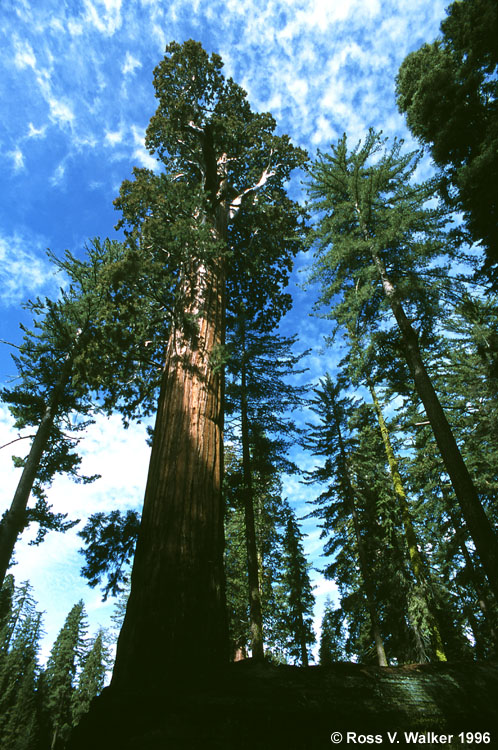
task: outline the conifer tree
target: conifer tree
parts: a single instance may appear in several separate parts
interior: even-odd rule
[[[340,610],[334,610],[329,598],[327,598],[325,605],[321,623],[319,648],[318,657],[320,666],[329,666],[334,663],[344,659],[343,644],[342,621],[342,614]]]
[[[140,400],[144,412],[147,408],[144,387],[136,395],[127,383],[154,382],[144,352],[148,333],[143,301],[139,304],[137,295],[140,290],[135,283],[135,294],[123,292],[120,277],[125,271],[129,284],[132,276],[139,279],[144,268],[132,263],[129,251],[120,243],[95,239],[87,248],[87,257],[80,261],[68,252],[62,260],[52,259],[70,281],[57,300],[36,300],[27,306],[34,316],[34,331],[23,328],[25,335],[15,360],[20,382],[13,387],[2,391],[1,399],[8,404],[18,430],[30,427],[36,429],[27,458],[15,459],[15,464],[23,469],[12,503],[0,522],[0,581],[4,579],[18,536],[31,521],[39,524],[37,544],[49,530],[67,530],[78,521],[66,521],[67,514],[53,514],[45,492],[56,473],[67,473],[77,481],[90,482],[98,477],[82,477],[78,470],[82,459],[74,450],[80,434],[91,422],[101,396],[99,408],[109,411],[119,402],[125,416],[136,413],[134,404]],[[121,312],[130,321],[124,328],[115,317],[117,301]],[[153,304],[148,303],[146,313],[154,323]],[[37,497],[35,507],[28,507],[31,492]]]
[[[124,181],[116,204],[123,214],[122,225],[130,241],[136,241],[141,253],[153,253],[162,260],[165,274],[173,280],[171,323],[164,364],[143,513],[133,567],[131,593],[119,641],[112,685],[117,687],[163,681],[165,674],[221,664],[229,657],[223,581],[223,510],[221,487],[223,464],[223,348],[225,336],[226,282],[229,255],[237,250],[229,236],[237,214],[250,224],[253,212],[287,214],[284,184],[293,168],[303,163],[305,154],[291,145],[287,137],[275,135],[275,122],[270,115],[252,113],[243,90],[221,74],[222,62],[218,55],[208,56],[199,44],[190,40],[182,45],[171,43],[164,58],[154,71],[154,79],[158,108],[146,131],[146,146],[158,159],[160,172],[134,169],[134,181]],[[297,229],[293,219],[280,225],[290,237]]]
[[[491,586],[498,596],[498,539],[484,511],[477,492],[433,385],[422,356],[420,331],[432,325],[444,282],[444,269],[436,262],[451,249],[445,226],[445,215],[439,208],[428,207],[427,202],[435,193],[431,184],[416,185],[411,180],[419,158],[416,154],[401,154],[401,143],[395,142],[389,149],[379,134],[370,131],[363,144],[349,152],[345,135],[333,149],[331,154],[320,156],[311,169],[310,191],[315,209],[323,213],[315,231],[317,252],[313,276],[322,283],[321,304],[329,303],[337,293],[340,298],[332,313],[343,323],[352,312],[357,315],[359,306],[370,331],[379,331],[384,326],[392,328],[393,318],[399,331],[398,346],[409,368],[471,535]]]
[[[286,603],[284,623],[289,634],[287,645],[287,650],[290,656],[304,667],[308,666],[309,660],[309,647],[316,641],[312,625],[312,618],[315,599],[309,577],[309,565],[306,560],[302,543],[303,537],[293,512],[289,509],[283,540],[282,569],[280,576],[280,584],[282,588],[283,598]]]
[[[308,481],[328,482],[328,486],[315,502],[319,507],[309,515],[321,517],[323,524],[323,535],[337,533],[337,522],[345,523],[343,517],[345,513],[353,520],[355,546],[360,566],[361,583],[364,590],[370,626],[379,665],[387,666],[387,659],[379,622],[378,605],[375,594],[375,585],[372,573],[372,564],[363,538],[358,510],[358,499],[353,480],[350,450],[350,443],[345,434],[348,430],[347,423],[348,400],[340,397],[341,385],[334,383],[328,374],[320,383],[321,388],[315,389],[316,397],[311,408],[320,416],[320,424],[315,426],[310,425],[305,446],[312,450],[315,456],[325,456],[325,464],[310,473]],[[333,545],[329,544],[326,548],[326,553],[331,554]]]
[[[8,576],[2,589],[2,601],[10,603],[10,608],[4,607],[3,620],[3,627],[0,632],[0,746],[6,750],[37,750],[40,731],[36,691],[39,672],[38,654],[41,631],[41,614],[36,611],[30,587],[27,581],[15,590],[12,576]]]
[[[285,381],[286,376],[299,374],[298,364],[301,357],[293,354],[291,348],[294,340],[270,333],[271,321],[268,316],[262,317],[260,310],[246,311],[243,301],[238,315],[229,320],[228,349],[230,356],[227,368],[229,376],[226,391],[228,412],[231,418],[229,433],[232,433],[234,424],[240,424],[240,436],[242,459],[243,492],[248,568],[253,657],[263,658],[263,648],[262,615],[254,509],[253,472],[251,453],[251,444],[263,433],[268,437],[273,435],[273,461],[290,470],[295,468],[284,458],[290,435],[295,432],[294,423],[283,419],[283,414],[297,407],[302,401],[303,388],[297,388]]]
[[[100,629],[93,641],[84,659],[81,671],[78,680],[77,685],[72,697],[72,722],[75,727],[81,718],[88,710],[92,699],[99,694],[104,686],[105,681],[110,662],[110,657],[109,650],[106,644],[104,631]]]
[[[283,594],[280,582],[282,571],[282,545],[288,508],[281,495],[282,489],[279,475],[273,465],[269,449],[271,444],[260,437],[251,447],[252,486],[253,494],[256,552],[260,593],[265,658],[278,663],[286,660],[289,631],[285,624],[288,617],[288,603]],[[249,598],[245,512],[243,497],[244,484],[241,457],[229,447],[225,481],[225,494],[227,505],[225,532],[226,539],[225,566],[227,582],[227,598],[230,632],[234,655],[238,659],[247,657],[252,638]]]
[[[73,723],[73,707],[77,673],[80,669],[85,650],[86,618],[84,604],[81,599],[71,609],[52,647],[46,668],[44,677],[46,685],[46,710],[50,717],[51,731],[50,750],[58,750],[65,746]]]
[[[405,538],[408,550],[411,567],[419,588],[419,596],[423,601],[430,627],[436,658],[441,661],[447,661],[438,621],[438,615],[431,586],[431,582],[419,549],[418,542],[407,497],[399,470],[397,460],[391,442],[388,429],[382,411],[373,382],[368,375],[367,380],[382,437],[393,485],[394,492],[399,508],[403,524]]]

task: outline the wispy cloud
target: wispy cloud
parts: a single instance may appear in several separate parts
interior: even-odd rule
[[[95,0],[95,3],[90,0],[84,0],[84,4],[86,12],[84,21],[93,26],[100,32],[111,37],[122,26],[121,5],[121,0]]]
[[[13,164],[14,171],[17,172],[24,168],[24,157],[23,152],[18,147],[12,151],[8,152],[8,156],[10,156],[12,160]]]
[[[35,127],[31,121],[28,126],[28,131],[27,138],[43,138],[46,133],[47,127],[46,125],[39,128]]]
[[[58,164],[50,178],[51,185],[55,187],[59,186],[63,183],[65,175],[66,169],[65,162],[60,162],[62,163]]]
[[[60,279],[55,278],[54,267],[44,255],[46,245],[39,239],[34,240],[18,234],[11,236],[0,236],[0,304],[4,306],[18,305],[29,297],[42,293],[52,293],[58,289]]]
[[[123,140],[124,134],[122,129],[115,131],[107,131],[105,134],[105,143],[111,146],[114,146],[121,143]]]
[[[142,63],[127,51],[125,60],[123,65],[122,70],[123,75],[133,74],[137,68],[142,68]]]
[[[157,159],[149,153],[145,147],[144,141],[145,137],[145,130],[133,125],[131,129],[135,147],[133,151],[133,158],[137,160],[140,165],[152,170],[157,169],[158,165]]]
[[[29,42],[15,38],[14,41],[14,64],[20,69],[28,67],[35,68],[36,66],[36,58],[32,48]]]

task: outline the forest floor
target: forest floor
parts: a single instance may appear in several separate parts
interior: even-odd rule
[[[254,663],[249,659],[229,666],[215,675],[206,675],[159,690],[122,694],[107,688],[93,703],[90,711],[73,734],[70,750],[247,750],[318,750],[322,748],[367,746],[401,748],[418,746],[455,748],[498,747],[498,662],[445,663],[381,667],[339,663],[326,667],[305,668]]]

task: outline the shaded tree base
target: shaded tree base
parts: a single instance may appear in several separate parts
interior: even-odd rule
[[[124,693],[108,687],[93,702],[89,712],[74,731],[69,746],[70,750],[271,750],[281,748],[296,750],[317,750],[321,748],[367,746],[403,748],[416,746],[458,748],[477,746],[457,737],[462,732],[490,732],[491,740],[485,747],[498,749],[498,663],[444,663],[395,667],[378,667],[341,663],[326,667],[271,666],[247,660],[230,665],[217,674],[179,681],[159,691],[145,690]],[[331,742],[332,733],[340,733],[343,741]],[[453,741],[444,740],[441,735],[451,735]],[[420,733],[408,738],[404,732]]]

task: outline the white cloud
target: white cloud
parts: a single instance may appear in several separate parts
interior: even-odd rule
[[[21,171],[24,167],[24,158],[23,153],[18,146],[12,151],[8,152],[8,156],[10,156],[13,162],[14,171],[17,172]]]
[[[84,0],[86,15],[85,19],[86,23],[92,25],[100,32],[108,36],[112,36],[122,26],[121,7],[121,0],[97,0],[95,3],[90,0]]]
[[[71,105],[64,101],[58,99],[51,94],[48,98],[48,102],[50,109],[51,120],[61,125],[68,124],[72,124],[75,118],[75,116]]]
[[[74,37],[77,37],[82,35],[84,31],[84,24],[81,22],[73,18],[70,18],[67,25],[69,33]]]
[[[14,62],[17,67],[21,69],[27,67],[36,68],[36,57],[30,44],[26,41],[18,39],[14,41],[14,47],[15,53]]]
[[[17,305],[28,298],[46,290],[47,294],[59,288],[60,277],[56,280],[53,266],[44,255],[46,244],[39,240],[32,241],[17,234],[13,236],[0,236],[0,304],[6,306]]]
[[[31,121],[28,126],[28,131],[27,138],[41,138],[45,136],[46,130],[46,125],[39,128],[35,127]]]
[[[63,182],[65,174],[65,163],[61,162],[56,168],[52,175],[50,179],[51,184],[55,187],[60,185]]]
[[[116,131],[106,131],[104,139],[107,145],[114,146],[120,144],[123,140],[124,134],[122,129]]]
[[[151,170],[157,169],[158,165],[156,158],[151,155],[146,149],[144,144],[145,130],[133,125],[131,129],[135,146],[133,153],[133,158],[138,160],[141,166]]]
[[[323,146],[328,146],[337,139],[338,133],[331,123],[333,118],[328,118],[321,114],[316,121],[311,140],[313,144]]]
[[[137,68],[142,68],[142,63],[128,52],[127,51],[125,60],[123,65],[122,70],[123,75],[133,74]]]

